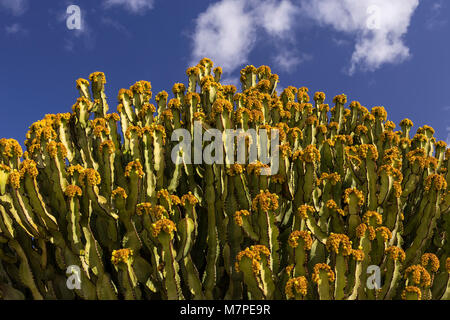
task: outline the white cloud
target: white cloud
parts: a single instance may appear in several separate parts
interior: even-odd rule
[[[280,50],[278,55],[275,56],[274,61],[277,67],[284,71],[289,73],[295,71],[296,67],[304,62],[312,60],[312,55],[304,53],[293,52],[292,50],[287,49],[285,50]]]
[[[218,65],[222,66],[225,72],[230,72],[247,61],[248,56],[253,47],[256,40],[256,31],[252,16],[247,12],[245,2],[247,1],[233,0],[223,0],[208,7],[206,11],[200,14],[196,20],[196,28],[193,40],[194,40],[193,61],[191,64],[196,64],[198,60],[204,57],[209,57]]]
[[[123,25],[121,24],[117,21],[113,19],[106,17],[102,17],[100,20],[101,23],[106,26],[114,28],[114,29],[128,37],[131,37],[132,35],[130,31]]]
[[[257,23],[261,24],[264,29],[270,34],[275,36],[282,37],[287,36],[292,29],[294,24],[294,19],[299,10],[300,9],[289,1],[285,0],[280,1],[268,0],[263,1],[257,0],[253,0],[252,2],[255,6],[253,15]]]
[[[129,11],[133,13],[143,13],[147,10],[149,10],[153,9],[154,4],[154,0],[105,0],[103,4],[107,7],[118,6],[123,6]]]
[[[351,42],[345,39],[336,38],[332,38],[333,43],[337,46],[339,47],[349,45],[350,43]]]
[[[75,48],[79,47],[83,47],[89,50],[93,49],[95,46],[95,32],[90,26],[87,21],[87,10],[81,7],[81,20],[80,29],[75,29],[69,30],[66,25],[66,21],[69,15],[66,10],[58,12],[57,17],[58,22],[62,23],[67,30],[67,35],[64,40],[64,49],[67,51],[74,51]]]
[[[0,8],[2,7],[9,11],[14,15],[20,15],[22,14],[27,10],[28,4],[27,0],[0,0]]]
[[[23,28],[20,24],[16,23],[13,24],[5,27],[5,29],[6,33],[11,35],[16,34],[26,34],[27,32],[27,30]]]
[[[444,0],[437,0],[437,2],[433,3],[431,7],[429,9],[427,19],[425,23],[426,28],[431,31],[443,27],[447,24],[448,21],[442,13],[444,12],[445,7]]]
[[[356,37],[355,49],[351,58],[351,64],[349,72],[353,73],[358,68],[365,70],[373,71],[388,63],[399,63],[405,61],[410,55],[409,48],[404,44],[403,37],[407,32],[412,16],[419,3],[419,0],[404,0],[400,1],[384,0],[303,0],[302,5],[303,11],[320,24],[326,26],[331,26],[337,31],[348,33]]]
[[[357,70],[374,71],[386,64],[393,64],[400,63],[409,58],[411,54],[409,48],[405,45],[404,40],[413,15],[420,0],[298,0],[294,1],[286,0],[220,0],[209,7],[197,17],[193,39],[194,43],[191,63],[195,63],[201,58],[205,56],[209,57],[224,68],[224,72],[230,72],[246,62],[257,41],[261,40],[260,35],[262,31],[271,36],[274,41],[275,47],[280,47],[279,42],[292,37],[303,26],[297,21],[304,21],[309,18],[318,25],[324,27],[330,27],[335,31],[344,34],[351,39],[355,39],[354,49],[347,72],[351,74]],[[304,52],[299,52],[296,56],[292,54],[286,58],[279,48],[275,55],[275,61],[287,71],[287,60],[298,66],[304,58]],[[343,45],[345,41],[334,41],[338,45]]]
[[[218,65],[224,68],[224,72],[229,73],[241,65],[246,63],[249,55],[253,49],[258,38],[258,31],[263,30],[275,38],[283,38],[292,30],[294,19],[297,9],[290,1],[266,0],[222,0],[209,6],[206,11],[200,14],[196,20],[196,25],[193,37],[193,48],[191,64],[196,64],[202,57],[209,57]]]

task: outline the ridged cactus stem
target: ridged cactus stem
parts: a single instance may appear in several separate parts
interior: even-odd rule
[[[450,300],[450,272],[447,274],[449,274],[447,282],[445,291],[441,298],[441,300]]]
[[[205,296],[208,300],[213,298],[213,290],[216,284],[217,272],[217,263],[219,246],[218,239],[216,219],[215,201],[216,199],[214,187],[213,169],[212,165],[207,165],[205,172],[205,180],[206,184],[205,195],[205,199],[207,206],[208,221],[207,226],[207,242],[208,246],[206,267],[203,279],[203,284],[205,291]]]
[[[340,300],[344,299],[345,294],[344,293],[344,289],[346,285],[346,275],[347,263],[346,259],[343,254],[340,253],[336,255],[335,268],[336,279],[335,284],[334,296],[335,300]]]
[[[34,278],[34,276],[31,270],[26,254],[20,245],[16,240],[10,240],[9,245],[15,250],[19,257],[21,262],[19,268],[19,276],[22,282],[25,286],[29,288],[35,300],[42,300],[44,299],[37,287]]]
[[[162,248],[161,252],[162,254],[162,262],[164,263],[165,271],[164,282],[167,295],[167,299],[171,300],[175,300],[184,299],[181,291],[179,275],[178,270],[179,268],[178,263],[175,259],[176,253],[174,250],[172,240],[170,239],[170,235],[164,232],[162,232],[158,235],[158,239],[161,244]]]
[[[317,283],[317,288],[320,299],[321,300],[332,300],[331,287],[331,283],[329,283],[334,281],[334,273],[331,278],[330,274],[331,268],[329,272],[325,269],[320,269],[315,276],[316,278],[315,282]]]
[[[381,299],[391,299],[395,295],[398,283],[402,276],[401,277],[400,271],[402,267],[402,263],[398,260],[394,260],[390,259],[387,264],[387,268],[386,277],[383,282],[384,284],[381,289],[381,293],[378,294]]]
[[[423,199],[427,204],[424,210],[422,218],[418,226],[417,230],[416,235],[412,243],[411,247],[406,250],[406,263],[408,264],[412,262],[415,262],[422,253],[425,246],[430,239],[431,235],[431,229],[435,226],[437,218],[439,217],[440,213],[439,206],[438,208],[439,195],[438,191],[434,190],[430,190]]]

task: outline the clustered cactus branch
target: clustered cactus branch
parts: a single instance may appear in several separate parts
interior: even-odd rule
[[[383,107],[366,108],[355,100],[348,105],[344,94],[334,97],[331,110],[323,92],[316,92],[311,103],[308,88],[287,87],[279,95],[276,90],[279,77],[266,66],[247,66],[241,72],[242,92],[238,93],[235,86],[220,84],[222,69],[206,58],[187,70],[188,84],[177,83],[172,87],[173,99],[164,91],[158,93],[151,104],[151,83],[143,80],[119,91],[117,113],[110,113],[104,90],[106,76],[99,71],[75,82],[80,95],[70,113],[50,114],[31,125],[26,137],[26,151],[13,139],[0,139],[0,299],[382,299],[450,299],[450,150],[443,141],[435,141],[433,128],[424,125],[411,137],[412,121],[403,119],[397,132]],[[204,150],[213,143],[201,137],[209,128],[255,130],[277,129],[279,133],[279,171],[271,176],[262,173],[269,166],[261,162],[225,164],[186,161],[186,150],[179,150],[176,163],[172,161],[172,151],[178,142],[171,139],[176,129],[186,129],[192,136],[191,146],[199,143]],[[369,266],[379,266],[380,286],[369,286]],[[74,275],[80,284],[70,287],[68,278]],[[200,137],[194,133],[198,122],[202,125]],[[259,142],[246,138],[246,147]]]

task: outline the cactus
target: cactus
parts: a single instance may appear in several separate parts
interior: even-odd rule
[[[411,137],[412,120],[402,120],[398,132],[383,107],[375,107],[370,111],[355,100],[348,105],[344,94],[334,97],[331,110],[323,92],[316,92],[311,103],[308,88],[287,87],[280,94],[276,90],[279,77],[266,66],[247,66],[241,72],[242,91],[238,93],[235,86],[220,84],[222,69],[206,58],[187,70],[188,84],[177,83],[172,87],[173,98],[165,90],[157,94],[152,105],[151,82],[141,81],[119,91],[117,113],[110,113],[105,93],[106,76],[99,71],[75,82],[79,93],[71,113],[49,114],[29,127],[25,143],[26,151],[13,139],[0,139],[0,299],[334,299],[338,300],[389,299],[450,299],[450,150],[443,141],[436,141],[432,127],[423,126]],[[250,161],[251,149],[261,155],[264,148],[279,160],[276,173],[270,171],[271,161]],[[216,146],[215,139],[238,142],[245,147],[244,153]],[[232,161],[201,161],[206,153],[213,159],[227,158]],[[179,141],[179,132],[189,132],[191,139]],[[373,277],[367,270],[377,265],[380,272]],[[261,139],[265,133],[271,140],[265,145]],[[209,129],[218,129],[219,134],[214,136]]]

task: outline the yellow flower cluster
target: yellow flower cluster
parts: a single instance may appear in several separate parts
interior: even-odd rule
[[[58,152],[62,159],[64,159],[67,155],[67,150],[63,143],[54,141],[49,141],[46,148],[51,158],[56,158],[58,154]]]
[[[336,211],[336,212],[342,216],[345,216],[345,212],[344,210],[339,208],[334,200],[331,199],[326,202],[326,206],[328,209]]]
[[[161,134],[162,139],[162,143],[165,144],[166,138],[166,134],[165,129],[162,125],[158,125],[154,123],[151,123],[153,124],[149,127],[146,127],[142,128],[143,132],[154,133],[156,136],[158,133]]]
[[[172,220],[165,218],[163,218],[152,224],[152,233],[153,237],[156,237],[163,231],[168,234],[172,237],[173,236],[173,232],[178,230],[177,229],[175,224]]]
[[[216,115],[222,114],[225,110],[230,114],[233,112],[233,106],[228,100],[224,99],[218,99],[213,103],[212,108],[212,113],[211,118],[215,119]]]
[[[286,181],[286,177],[282,174],[279,174],[271,176],[271,182],[281,184],[285,182]]]
[[[189,67],[186,71],[186,75],[190,76],[193,75],[198,76],[200,73],[200,69],[198,67],[194,66],[195,67]]]
[[[73,176],[76,173],[81,174],[84,170],[84,168],[80,165],[72,165],[67,168],[66,171],[69,176]]]
[[[320,162],[320,153],[318,149],[317,149],[315,145],[308,145],[305,149],[301,151],[300,158],[303,161],[307,163],[315,163]],[[293,160],[294,158],[294,161],[296,157],[294,152]]]
[[[299,276],[301,277],[294,278],[287,281],[285,289],[286,298],[291,299],[295,297],[294,289],[296,291],[295,292],[302,295],[302,296],[306,296],[307,292],[307,288],[308,284],[307,279],[303,276]]]
[[[152,207],[151,203],[147,202],[143,202],[145,203],[140,203],[136,205],[136,213],[139,217],[140,216],[144,214],[150,214],[152,209]]]
[[[312,245],[312,239],[311,235],[309,231],[300,231],[296,230],[291,233],[288,239],[288,243],[290,247],[295,248],[299,247],[299,239],[303,240],[302,241],[302,245],[305,250],[310,250]]]
[[[363,144],[359,146],[357,150],[359,155],[362,159],[367,159],[367,157],[375,161],[378,159],[378,151],[376,147],[372,144]]]
[[[99,147],[100,152],[102,153],[104,149],[109,153],[107,154],[111,154],[115,152],[115,146],[112,140],[104,140],[106,141],[102,141]],[[106,146],[106,150],[105,148]]]
[[[161,100],[166,101],[167,101],[168,95],[168,93],[167,92],[163,90],[164,91],[159,92],[155,97],[155,100],[158,104]]]
[[[352,257],[357,261],[359,262],[363,260],[365,256],[363,250],[359,249],[352,249],[351,252]]]
[[[350,197],[353,193],[358,199],[358,205],[361,206],[364,204],[365,197],[363,193],[357,189],[355,188],[347,188],[344,193],[343,198],[344,198],[344,202],[348,204],[350,203]]]
[[[382,223],[382,215],[375,211],[367,211],[363,216],[363,217],[362,221],[368,225],[372,226],[381,225]]]
[[[126,248],[124,249],[113,250],[112,254],[111,261],[114,265],[117,265],[122,262],[123,263],[128,263],[130,260],[133,254],[133,250],[131,249]]]
[[[181,101],[178,99],[176,98],[172,98],[174,99],[170,99],[168,105],[169,110],[180,110],[182,106]]]
[[[91,101],[85,97],[79,97],[76,102],[72,107],[72,111],[74,112],[79,111],[83,108],[86,108],[86,111],[90,111],[92,109],[93,105]],[[50,127],[46,127],[48,131],[48,129]],[[56,136],[56,133],[55,134]]]
[[[194,112],[193,116],[194,120],[199,121],[203,120],[207,117],[206,116],[204,112]]]
[[[76,80],[76,87],[77,89],[81,89],[84,86],[89,87],[90,85],[89,81],[85,79],[81,78],[80,78]]]
[[[405,253],[402,248],[394,246],[390,246],[385,249],[385,252],[391,259],[400,261],[400,262],[404,261],[406,257]]]
[[[400,126],[403,127],[409,127],[409,128],[413,126],[413,122],[409,119],[407,118],[402,120],[401,119]]]
[[[337,184],[337,183],[341,181],[341,178],[339,174],[335,172],[336,173],[331,173],[329,174],[325,172],[323,172],[319,180],[319,184],[320,184],[325,181],[325,180],[330,181],[333,186]]]
[[[315,265],[313,270],[312,279],[316,284],[319,284],[320,278],[320,273],[322,272],[326,272],[329,282],[334,282],[335,280],[335,275],[331,268],[328,264],[323,263],[319,263]]]
[[[137,160],[128,163],[125,169],[125,176],[130,177],[130,175],[133,171],[138,177],[142,178],[144,176],[144,172],[141,164],[138,158]]]
[[[89,186],[93,186],[97,185],[101,183],[101,179],[100,175],[95,169],[91,168],[87,168],[82,171],[79,176],[79,181],[82,186],[85,186],[85,181],[87,181],[87,185]]]
[[[373,240],[376,238],[376,234],[375,230],[372,226],[368,226],[364,223],[360,223],[356,229],[356,235],[360,238],[364,237],[366,235],[366,231],[368,231],[368,238],[369,240]]]
[[[32,160],[24,160],[20,165],[20,171],[19,169],[20,176],[21,178],[25,177],[25,174],[28,174],[32,179],[36,178],[38,174],[38,170],[36,166],[36,162]]]
[[[347,98],[345,94],[340,94],[342,95],[338,95],[333,98],[333,103],[340,104],[345,104],[347,102]]]
[[[181,203],[183,206],[190,205],[192,206],[197,204],[199,202],[197,198],[190,192],[188,192],[188,194],[183,195],[181,198]]]
[[[352,252],[352,244],[347,235],[343,234],[339,234],[331,233],[327,239],[326,243],[326,247],[328,251],[332,251],[336,253],[337,254],[342,254],[343,256],[347,256],[351,254]]]
[[[431,253],[426,253],[422,255],[421,260],[421,265],[426,268],[426,267],[430,266],[429,267],[432,272],[437,272],[440,266],[440,263],[438,258],[435,254]]]
[[[10,173],[8,177],[8,183],[15,189],[19,189],[20,187],[20,181],[21,177],[19,172],[18,171],[14,169],[13,172]]]
[[[270,256],[270,252],[268,248],[263,245],[253,245],[238,253],[237,257],[236,255],[235,270],[240,273],[240,269],[239,264],[241,260],[245,257],[249,258],[251,260],[252,264],[252,269],[254,274],[257,275],[260,273],[260,268],[261,254],[267,257],[268,259]]]
[[[317,101],[324,101],[326,96],[325,97],[325,93],[323,92],[316,92],[314,95],[314,100]]]
[[[89,75],[89,80],[92,82],[98,82],[102,84],[105,84],[106,82],[106,78],[104,73],[102,72],[94,72]]]
[[[239,210],[234,213],[234,219],[235,223],[239,226],[242,226],[243,224],[243,220],[242,216],[249,216],[250,214],[251,213],[247,210]]]
[[[388,242],[392,237],[392,234],[390,230],[386,227],[382,226],[375,229],[375,231],[376,233],[381,235],[381,236],[384,240],[384,242]]]
[[[140,94],[145,94],[150,100],[152,93],[151,89],[152,89],[151,83],[148,81],[140,80],[142,81],[137,81],[135,84],[130,87],[130,89],[133,93]]]
[[[132,135],[133,134],[134,134],[138,137],[141,137],[143,133],[142,128],[138,126],[129,126],[126,131],[125,136],[127,139],[131,139]]]
[[[76,185],[68,185],[65,190],[65,195],[69,197],[70,198],[72,198],[76,196],[82,196],[82,192],[81,188]]]
[[[141,108],[138,113],[138,117],[141,121],[144,120],[147,115],[152,115],[155,111],[156,113],[156,108],[153,104],[147,103],[145,103]],[[116,121],[118,121],[117,119]]]
[[[335,135],[333,139],[334,139],[335,142],[339,142],[343,144],[352,145],[353,143],[353,139],[351,135]]]
[[[387,117],[387,113],[384,107],[377,106],[372,108],[371,113],[373,116],[381,120],[382,121],[386,121]]]
[[[124,89],[120,89],[118,93],[118,101],[122,104],[127,100],[132,99],[133,95],[133,92],[131,90],[122,88]],[[118,110],[119,112],[121,111],[119,110]]]
[[[303,219],[307,219],[308,217],[308,212],[311,213],[315,213],[316,211],[314,207],[309,205],[303,204],[305,205],[301,205],[297,210],[298,215]]]
[[[268,190],[264,191],[261,190],[259,194],[253,199],[251,209],[256,212],[258,209],[265,212],[270,211],[276,211],[278,208],[278,195],[270,193]]]
[[[23,155],[22,149],[19,143],[14,139],[7,139],[4,138],[0,139],[0,150],[2,155],[9,158],[15,157],[19,158]]]
[[[357,135],[361,135],[369,133],[368,132],[368,128],[366,126],[362,125],[358,125],[355,130],[355,132]]]
[[[405,300],[408,294],[413,293],[417,295],[417,300],[421,300],[422,295],[421,291],[418,287],[414,286],[408,286],[403,290],[402,295],[402,299]]]
[[[405,273],[404,278],[406,279],[410,278],[413,284],[418,285],[419,285],[424,288],[426,288],[430,286],[431,282],[431,277],[427,270],[422,266],[420,265],[412,265],[405,270]]]
[[[125,199],[127,198],[127,194],[125,190],[121,187],[117,187],[116,189],[112,190],[112,198],[117,198],[115,197],[119,196],[123,199]]]
[[[443,175],[437,174],[431,174],[429,175],[428,175],[425,181],[425,190],[428,191],[432,188],[436,190],[436,191],[445,190],[447,187],[447,183]]]
[[[149,212],[156,220],[161,220],[165,218],[168,218],[168,213],[164,206],[158,205],[157,205],[153,207]]]

